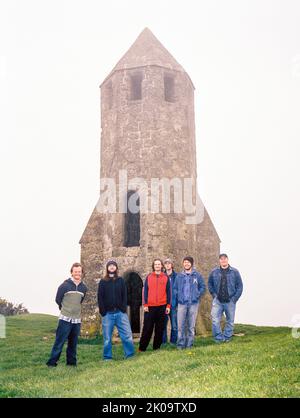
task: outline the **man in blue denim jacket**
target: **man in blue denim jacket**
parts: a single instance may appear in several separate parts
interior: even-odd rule
[[[204,280],[200,273],[193,268],[194,261],[192,257],[188,256],[183,258],[183,272],[177,274],[174,289],[174,304],[179,307],[177,311],[178,329],[178,333],[177,348],[180,349],[188,348],[192,346],[194,341],[196,320],[198,312],[199,304],[201,298],[205,292],[206,288]]]
[[[225,254],[220,254],[219,259],[220,266],[214,269],[209,275],[208,284],[209,291],[213,298],[212,309],[211,313],[212,319],[212,332],[214,338],[217,343],[230,341],[233,335],[236,304],[242,293],[243,289],[243,283],[239,271],[235,268],[231,267],[228,262],[228,256]],[[226,319],[226,324],[223,333],[221,327],[221,320],[223,313],[225,313]]]

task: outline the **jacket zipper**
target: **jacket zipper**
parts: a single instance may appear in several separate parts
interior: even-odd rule
[[[113,279],[112,283],[113,289],[113,293],[112,291],[113,295],[113,309],[115,309],[116,305],[115,307],[116,303],[115,305],[115,283]]]

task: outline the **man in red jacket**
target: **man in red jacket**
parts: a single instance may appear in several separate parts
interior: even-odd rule
[[[144,323],[138,351],[145,352],[150,341],[154,329],[154,334],[153,349],[156,350],[161,347],[165,321],[165,315],[170,313],[171,295],[171,291],[170,280],[167,275],[163,271],[163,262],[159,259],[154,259],[152,266],[152,272],[147,277],[145,281],[143,292],[144,318]]]

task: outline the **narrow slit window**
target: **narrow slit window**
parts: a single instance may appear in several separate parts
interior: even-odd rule
[[[127,213],[125,213],[125,227],[124,246],[127,247],[140,246],[140,201],[139,197],[136,192],[131,190],[127,192]]]
[[[142,83],[143,77],[141,73],[137,73],[130,76],[131,87],[130,94],[130,99],[133,100],[141,100],[142,98]]]
[[[174,77],[173,77],[169,75],[165,75],[164,78],[164,89],[165,101],[172,102],[176,101],[175,100],[175,92]]]

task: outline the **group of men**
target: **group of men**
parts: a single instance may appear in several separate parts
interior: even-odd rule
[[[163,261],[158,258],[153,261],[152,271],[145,279],[143,290],[143,299],[144,321],[138,351],[145,352],[154,333],[152,349],[156,350],[168,341],[168,320],[171,324],[170,342],[180,350],[192,347],[194,342],[196,321],[201,299],[206,291],[206,285],[202,276],[194,267],[193,257],[185,256],[182,262],[183,270],[179,274],[174,271],[173,261],[169,258]],[[103,360],[112,360],[112,337],[115,326],[122,341],[125,358],[132,358],[135,354],[132,332],[127,312],[127,293],[126,284],[123,278],[119,276],[117,263],[113,260],[109,260],[106,265],[106,273],[99,283],[98,288],[98,300],[99,312],[102,317],[103,351]],[[87,286],[82,282],[83,270],[80,263],[74,263],[71,268],[71,277],[58,288],[56,299],[60,312],[55,341],[47,365],[55,367],[59,359],[65,342],[68,341],[66,355],[66,361],[68,366],[76,366],[77,362],[76,353],[81,321],[81,304],[87,292]],[[208,289],[213,299],[211,312],[212,322],[212,333],[216,343],[229,342],[233,335],[236,304],[243,291],[243,284],[239,271],[229,264],[228,256],[224,253],[219,255],[219,266],[211,271],[208,281]],[[226,319],[226,323],[223,331],[220,323],[224,312]]]

